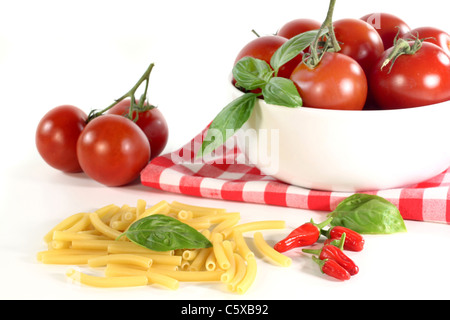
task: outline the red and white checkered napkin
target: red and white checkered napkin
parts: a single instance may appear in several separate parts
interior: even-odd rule
[[[323,211],[332,211],[341,201],[353,193],[320,191],[307,189],[287,184],[271,177],[263,174],[255,167],[243,161],[244,156],[236,145],[229,148],[225,145],[217,150],[214,158],[207,161],[196,158],[197,150],[201,147],[202,138],[206,129],[187,144],[174,152],[157,157],[150,162],[141,174],[141,183],[146,186],[170,192],[208,198],[247,202]],[[384,197],[398,207],[404,219],[433,222],[450,223],[450,168],[437,176],[418,184],[403,188],[366,192]]]

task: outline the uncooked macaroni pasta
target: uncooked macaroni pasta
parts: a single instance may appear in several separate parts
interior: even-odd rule
[[[254,241],[255,245],[260,252],[276,263],[282,266],[286,267],[291,265],[292,261],[292,259],[288,257],[277,251],[266,242],[261,232],[256,232],[254,235]]]
[[[164,200],[149,207],[145,200],[139,199],[135,206],[110,204],[92,212],[83,212],[72,215],[55,226],[43,237],[49,249],[37,253],[37,259],[44,264],[57,264],[70,266],[66,271],[66,276],[74,282],[83,285],[108,288],[115,287],[129,287],[157,285],[173,290],[179,289],[181,282],[214,282],[226,290],[242,294],[248,290],[257,278],[257,257],[247,244],[246,237],[253,237],[254,245],[263,256],[270,260],[281,266],[289,266],[291,262],[290,258],[280,254],[270,247],[264,239],[261,230],[285,228],[285,222],[280,220],[240,223],[240,214],[236,212],[228,212],[224,209],[195,206],[174,201],[170,203]],[[132,242],[125,236],[120,237],[135,221],[155,214],[161,214],[173,217],[193,227],[203,234],[212,244],[211,248],[171,250],[163,252],[151,250]]]

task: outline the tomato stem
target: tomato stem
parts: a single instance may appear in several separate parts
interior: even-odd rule
[[[324,53],[328,51],[339,52],[341,48],[337,40],[334,32],[333,23],[333,16],[336,0],[330,0],[330,2],[326,18],[322,24],[316,37],[311,46],[311,53],[307,62],[307,65],[312,68],[318,65]],[[327,36],[327,40],[324,46],[323,50],[319,50],[320,40],[325,29],[328,29]]]
[[[255,34],[259,39],[260,37],[260,35],[253,29],[250,31]]]
[[[119,98],[115,100],[112,104],[105,108],[99,111],[95,109],[90,112],[86,122],[87,123],[93,119],[103,114],[112,108],[116,105],[121,101],[129,97],[131,100],[129,111],[126,116],[133,121],[137,121],[138,116],[139,112],[145,111],[153,108],[155,106],[145,106],[146,97],[148,89],[150,75],[152,70],[154,66],[154,63],[151,63],[145,72],[140,78],[136,84],[126,93]],[[141,86],[145,80],[145,87],[144,92],[141,96],[137,105],[136,102],[135,94],[138,88]],[[137,111],[134,118],[133,117],[133,112]]]
[[[415,54],[422,46],[422,44],[425,39],[419,39],[417,36],[414,40],[414,43],[412,44],[407,40],[398,37],[398,33],[394,41],[394,46],[392,50],[381,66],[381,70],[389,64],[391,64],[388,72],[389,74],[397,58],[404,54],[411,55]]]

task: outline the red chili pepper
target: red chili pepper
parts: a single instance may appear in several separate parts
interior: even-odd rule
[[[350,273],[337,263],[335,260],[329,259],[322,260],[314,256],[313,255],[313,260],[319,265],[321,272],[340,280],[349,280],[351,277]]]
[[[359,267],[355,264],[353,260],[348,257],[342,250],[337,247],[333,245],[326,245],[321,249],[316,250],[308,249],[303,249],[303,252],[315,254],[319,255],[319,260],[334,260],[342,267],[351,275],[356,275],[359,271]]]
[[[351,251],[362,251],[364,246],[365,241],[362,235],[348,228],[340,226],[336,226],[326,230],[321,230],[321,234],[332,240],[340,239],[343,233],[347,235],[344,244],[344,249]]]
[[[274,245],[274,249],[280,252],[284,252],[294,248],[299,247],[311,245],[315,243],[319,238],[321,234],[321,229],[326,226],[331,222],[332,218],[330,218],[319,224],[316,224],[312,221],[305,223],[292,231],[288,236]]]

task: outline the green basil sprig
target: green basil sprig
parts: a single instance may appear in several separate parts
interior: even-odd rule
[[[335,210],[327,216],[334,217],[330,224],[333,226],[343,226],[362,234],[390,234],[400,232],[407,232],[406,227],[403,219],[397,207],[387,200],[382,197],[376,195],[362,194],[357,193],[345,199],[339,203]]]
[[[234,135],[235,131],[242,127],[244,123],[248,120],[255,106],[257,98],[257,94],[249,92],[232,101],[217,115],[209,127],[201,147],[199,153],[208,154],[214,151],[218,147],[222,145],[227,139]]]
[[[311,45],[311,44],[316,38],[318,34],[319,30],[313,30],[305,32],[290,39],[275,52],[272,57],[270,63],[273,68],[275,72],[275,76],[277,75],[279,68],[297,56],[301,52]],[[324,27],[320,32],[319,38],[328,33],[328,28]]]
[[[309,46],[314,41],[320,30],[313,30],[298,35],[285,42],[274,54],[271,59],[270,64],[262,60],[251,57],[245,57],[238,61],[235,65],[232,72],[237,86],[249,91],[253,91],[257,89],[261,89],[261,94],[267,103],[288,107],[295,108],[302,106],[302,100],[293,82],[289,79],[277,77],[278,72],[280,67],[294,58]],[[248,92],[243,96],[239,97],[226,106],[213,120],[210,126],[200,149],[197,154],[197,157],[210,153],[225,142],[229,138],[249,119],[256,103],[258,94],[252,92]],[[329,30],[325,29],[321,31],[321,36]]]
[[[258,59],[251,57],[245,57],[238,61],[233,69],[233,76],[236,81],[236,85],[249,91],[261,88],[264,99],[267,103],[288,107],[297,107],[302,106],[302,100],[292,80],[279,77],[274,77],[275,72],[269,64],[263,60]],[[219,114],[217,118],[219,122],[223,116]],[[225,114],[229,119],[231,115]],[[249,119],[247,117],[243,123]]]
[[[247,90],[253,90],[264,87],[268,83],[272,77],[274,72],[271,67],[266,61],[258,59],[251,57],[244,57],[236,63],[232,71],[234,77],[236,81],[238,86],[245,88]]]
[[[266,102],[270,104],[278,105],[287,107],[291,107],[302,106],[302,99],[298,93],[297,89],[293,82],[289,79],[284,78],[280,77],[272,77],[269,81],[262,89],[262,93]]]
[[[179,249],[192,249],[207,248],[212,246],[211,242],[199,232],[190,226],[174,218],[164,215],[156,214],[141,219],[133,223],[126,232],[123,233],[118,239],[123,236],[126,236],[130,241],[147,248],[156,251],[167,251]]]

